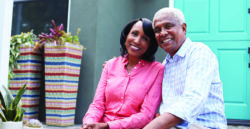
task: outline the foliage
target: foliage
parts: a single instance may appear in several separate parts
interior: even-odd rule
[[[36,35],[32,33],[34,32],[32,30],[31,32],[23,33],[22,33],[19,35],[15,35],[11,37],[10,48],[9,66],[9,71],[8,78],[10,79],[14,76],[13,69],[15,68],[19,68],[18,63],[17,65],[17,60],[20,55],[19,47],[23,44],[30,45],[28,44],[34,45],[36,41]]]
[[[38,37],[39,37],[39,43],[36,44],[36,48],[39,47],[45,46],[43,45],[46,43],[54,43],[56,47],[56,45],[66,44],[64,43],[67,42],[74,44],[80,45],[82,46],[79,41],[79,35],[80,29],[78,29],[77,34],[78,35],[72,36],[70,32],[68,33],[66,33],[63,29],[63,24],[59,25],[61,26],[56,26],[55,22],[54,21],[53,19],[52,22],[53,28],[50,28],[51,33],[49,35],[45,33],[41,33]],[[84,46],[83,48],[85,49]]]
[[[44,45],[44,43],[53,43],[56,45],[66,44],[64,43],[66,42],[70,42],[68,43],[76,44],[82,46],[79,41],[79,35],[80,29],[78,29],[77,34],[78,35],[72,36],[70,32],[68,33],[66,33],[63,29],[63,24],[59,25],[61,26],[56,26],[56,25],[53,19],[52,22],[53,28],[50,28],[51,33],[49,35],[45,33],[43,33],[39,34],[39,38],[37,41],[37,37],[34,33],[33,35],[33,31],[25,33],[21,33],[20,35],[16,35],[11,37],[10,48],[9,68],[8,80],[14,77],[13,69],[15,68],[19,69],[19,65],[17,64],[17,60],[20,55],[19,47],[23,44],[31,44],[33,47],[34,45],[36,50],[37,48],[45,46]],[[87,49],[83,47],[81,47],[84,49]]]
[[[21,107],[21,103],[19,103],[21,99],[21,98],[24,93],[26,89],[26,84],[23,85],[23,86],[18,92],[15,98],[15,100],[9,90],[4,86],[3,86],[6,93],[6,95],[4,98],[3,95],[0,91],[0,109],[1,107],[0,118],[1,118],[3,122],[10,121],[14,121],[14,122],[18,121],[22,121],[25,110]]]

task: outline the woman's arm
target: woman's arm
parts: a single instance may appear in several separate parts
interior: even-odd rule
[[[102,74],[100,80],[97,87],[95,95],[93,101],[89,107],[89,108],[85,115],[83,119],[83,123],[98,122],[99,122],[103,115],[105,108],[105,90],[107,83],[107,66],[108,68],[107,63],[102,72]]]

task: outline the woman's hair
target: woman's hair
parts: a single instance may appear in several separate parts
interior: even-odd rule
[[[154,56],[158,48],[158,46],[157,42],[155,38],[155,34],[152,27],[152,22],[148,19],[144,18],[141,18],[133,20],[126,25],[123,29],[121,33],[120,41],[121,49],[120,47],[121,56],[123,56],[123,57],[128,53],[127,50],[125,43],[128,35],[130,31],[134,24],[138,22],[138,21],[142,21],[143,29],[144,32],[146,36],[148,36],[150,39],[150,43],[148,48],[146,52],[142,55],[141,59],[151,62],[155,61],[155,56]]]

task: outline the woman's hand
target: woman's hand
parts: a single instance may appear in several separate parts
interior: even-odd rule
[[[92,127],[88,127],[88,125],[89,124],[85,123],[79,128],[82,129],[94,129]]]
[[[109,127],[107,123],[84,123],[82,127],[79,129],[109,129]]]

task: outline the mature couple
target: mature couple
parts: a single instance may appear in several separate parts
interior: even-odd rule
[[[186,38],[186,25],[183,14],[180,10],[172,8],[164,8],[155,13],[153,20],[153,24],[150,20],[143,18],[134,20],[129,23],[123,28],[120,39],[121,51],[121,57],[111,59],[107,62],[103,70],[96,92],[94,99],[83,119],[82,129],[138,129],[142,128],[146,129],[150,129],[189,128],[207,128],[226,129],[226,121],[224,111],[223,93],[222,86],[219,75],[218,64],[216,57],[210,49],[205,45],[201,43],[193,42],[188,38]],[[163,64],[155,61],[154,55],[157,51],[158,45],[168,53]],[[160,104],[160,116],[155,118],[155,114]]]

